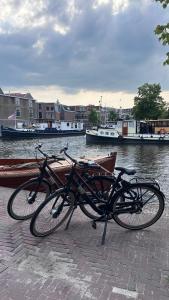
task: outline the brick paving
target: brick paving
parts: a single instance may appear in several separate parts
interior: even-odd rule
[[[7,214],[6,208],[7,202],[12,190],[0,187],[0,300],[82,300],[94,299],[103,300],[123,300],[127,299],[150,300],[165,300],[169,299],[169,225],[167,211],[158,222],[147,230],[134,232],[128,231],[120,227],[114,222],[109,223],[108,227],[106,243],[103,247],[100,244],[103,224],[98,224],[97,231],[92,228],[90,220],[81,213],[78,208],[75,213],[68,231],[64,231],[64,226],[55,233],[45,238],[36,238],[31,235],[29,231],[29,220],[24,222],[12,220]]]

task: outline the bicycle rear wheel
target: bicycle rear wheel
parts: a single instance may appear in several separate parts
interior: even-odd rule
[[[36,178],[28,181],[18,187],[12,194],[9,199],[7,207],[8,214],[14,219],[19,220],[25,220],[31,218],[38,207],[42,201],[44,201],[46,197],[50,194],[50,189],[49,184],[44,180],[40,181],[38,180],[40,179]]]
[[[87,183],[92,189],[100,199],[100,203],[96,198],[95,200],[92,195],[88,190],[87,193],[90,198],[91,197],[92,202],[97,206],[107,202],[111,188],[114,183],[114,181],[113,177],[101,175],[100,175],[90,178],[87,182],[86,180]],[[89,218],[94,220],[97,219],[100,215],[87,203],[83,203],[83,202],[79,204],[79,206],[83,213]],[[112,219],[112,214],[110,214],[110,219]]]
[[[68,192],[63,189],[59,189],[48,197],[38,208],[33,216],[33,217],[30,224],[30,230],[33,235],[38,237],[42,237],[46,236],[50,234],[62,225],[63,222],[68,218],[74,207],[74,194],[70,192]]]
[[[156,188],[152,185],[144,183],[136,183],[138,184],[133,184],[126,190],[121,193],[115,200],[113,206],[114,220],[121,226],[128,229],[134,230],[138,230],[146,228],[154,224],[161,216],[164,210],[164,197],[162,193]]]

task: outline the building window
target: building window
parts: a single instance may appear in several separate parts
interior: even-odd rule
[[[46,106],[46,111],[49,111],[49,106]]]
[[[29,100],[29,106],[31,109],[33,105],[32,100]]]
[[[39,119],[42,119],[42,112],[39,112]]]
[[[42,109],[42,104],[39,104],[39,109]]]
[[[51,111],[54,111],[54,107],[52,105],[51,107]]]
[[[20,106],[20,98],[16,97],[15,100],[15,102],[16,106]]]
[[[30,118],[34,117],[33,116],[33,110],[31,109],[30,108],[29,113]]]
[[[16,109],[16,117],[20,117],[21,115],[21,113],[19,109]]]

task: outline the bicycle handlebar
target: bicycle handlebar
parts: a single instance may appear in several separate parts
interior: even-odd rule
[[[64,153],[66,157],[67,156],[74,164],[78,164],[80,166],[78,167],[89,168],[100,169],[100,166],[95,163],[96,162],[90,163],[81,161],[77,161],[77,160],[73,158],[67,153],[68,147],[65,147],[61,149],[60,152],[60,153]]]
[[[58,157],[57,155],[52,155],[50,156],[42,151],[41,149],[42,145],[40,144],[34,148],[39,151],[46,159],[52,159],[60,161],[64,161],[66,160],[62,157]]]
[[[73,158],[67,153],[68,147],[65,147],[61,149],[60,152],[60,153],[64,153],[66,157],[67,156],[73,163],[77,164],[79,162]]]

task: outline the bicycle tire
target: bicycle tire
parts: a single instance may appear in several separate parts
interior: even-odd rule
[[[117,224],[124,228],[132,230],[140,230],[148,227],[154,224],[161,216],[164,210],[165,205],[164,196],[160,190],[151,184],[143,183],[137,183],[131,185],[127,190],[123,190],[115,199],[113,205],[113,211],[114,215],[113,218]],[[118,214],[118,208],[125,207],[125,203],[130,203],[131,201],[131,206],[138,205],[134,203],[136,203],[140,206],[142,206],[138,212],[129,212]],[[136,220],[136,224],[134,224],[134,220]],[[143,221],[140,220],[142,216]],[[134,195],[135,199],[131,196]],[[150,205],[147,208],[146,205]],[[131,221],[129,220],[131,216]]]
[[[50,234],[60,227],[64,221],[68,218],[74,208],[74,194],[71,192],[67,192],[65,189],[61,188],[49,196],[38,208],[32,218],[30,225],[30,230],[33,235],[37,237],[44,237]],[[63,211],[63,207],[67,208],[67,212],[63,215],[62,211]],[[51,226],[52,222],[52,221],[55,222],[53,226],[52,228]],[[45,230],[45,226],[51,227],[50,228]],[[62,220],[58,220],[60,215]],[[58,203],[61,199],[61,202],[58,206]],[[62,206],[63,202],[66,204]],[[51,224],[49,218],[49,216],[51,219]],[[45,215],[46,212],[46,217]]]
[[[50,187],[47,181],[43,179],[39,184],[39,178],[34,178],[24,183],[17,188],[12,194],[9,199],[7,206],[7,210],[10,217],[16,220],[26,220],[32,217],[35,211],[39,205],[39,202],[42,202],[50,193]],[[40,186],[38,187],[38,191],[35,195],[35,191],[37,186]],[[31,204],[31,196],[34,201]],[[36,197],[36,199],[35,199],[32,197]],[[44,199],[41,198],[44,197]]]
[[[89,186],[91,186],[94,191],[103,201],[104,198],[105,202],[108,197],[108,194],[113,183],[115,182],[114,179],[109,176],[103,175],[99,175],[95,176],[86,181]],[[84,204],[83,202],[79,204],[79,206],[83,213],[89,218],[93,220],[97,219],[100,215],[88,204],[86,203]],[[112,219],[112,215],[111,213],[109,219]],[[95,202],[94,198],[92,201]],[[95,204],[97,205],[97,201]],[[98,204],[99,206],[99,203]]]

